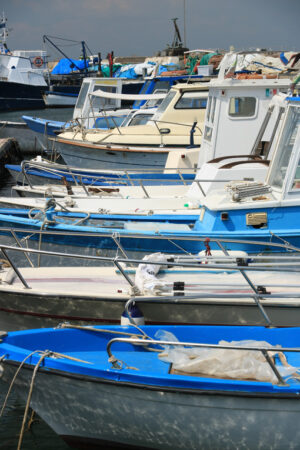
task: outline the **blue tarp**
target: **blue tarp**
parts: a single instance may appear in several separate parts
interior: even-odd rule
[[[86,67],[85,65],[85,61],[83,60],[79,60],[63,58],[59,62],[54,68],[51,73],[54,74],[68,74],[78,70],[78,69],[82,69],[82,70]],[[75,66],[71,68],[72,62]],[[87,61],[86,64],[88,65]]]

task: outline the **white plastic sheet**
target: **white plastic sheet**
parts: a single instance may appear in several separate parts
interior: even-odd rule
[[[191,348],[170,345],[165,347],[165,351],[158,356],[163,360],[173,364],[173,369],[190,374],[199,374],[210,377],[236,379],[242,379],[269,382],[276,384],[278,380],[271,367],[263,355],[261,351],[243,350]],[[246,340],[229,342],[221,340],[218,345],[233,345],[237,347],[275,347],[264,341]],[[298,369],[286,363],[285,365],[276,365],[276,367],[282,377],[286,377],[294,374]],[[162,340],[177,341],[176,337],[170,333],[160,330],[155,337]],[[274,357],[278,353],[280,353],[280,346],[275,346],[278,347],[278,352],[269,352],[270,357]]]

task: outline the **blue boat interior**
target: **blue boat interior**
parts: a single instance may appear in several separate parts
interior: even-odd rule
[[[67,171],[63,172],[63,167],[56,173],[51,171],[47,171],[47,169],[31,168],[26,168],[26,174],[31,175],[38,176],[42,178],[61,181],[63,177],[69,182],[73,183],[75,178],[78,183],[96,186],[101,185],[114,185],[114,179],[117,179],[115,184],[120,185],[120,181],[125,185],[140,185],[139,180],[143,180],[146,185],[176,184],[176,182],[181,182],[181,177],[187,182],[192,182],[195,177],[195,173],[183,173],[179,175],[178,173],[150,173],[152,172],[144,173],[130,173],[130,183],[128,180],[128,175],[120,173],[104,173],[99,172],[98,174],[85,172],[74,172],[71,176]],[[8,170],[21,173],[22,169],[21,165],[6,164],[5,167]]]
[[[289,378],[285,386],[263,382],[212,378],[199,376],[176,374],[170,373],[170,363],[165,362],[160,359],[157,352],[152,351],[146,346],[120,342],[114,342],[111,347],[111,352],[123,365],[122,369],[113,368],[109,360],[107,345],[110,340],[117,337],[124,338],[123,333],[128,333],[130,337],[135,338],[142,333],[133,326],[98,326],[91,330],[61,328],[30,330],[9,333],[3,337],[0,346],[0,357],[4,355],[4,361],[22,362],[30,353],[37,350],[42,351],[49,350],[77,359],[75,360],[57,357],[47,357],[44,361],[42,366],[44,370],[67,373],[71,376],[75,374],[88,377],[96,377],[101,381],[122,383],[121,382],[168,388],[229,391],[281,393],[300,394],[300,381],[295,378]],[[195,343],[218,344],[222,339],[228,342],[246,340],[266,341],[273,346],[279,345],[284,348],[299,348],[300,336],[300,328],[276,328],[241,326],[149,326],[140,327],[151,339],[156,339],[156,332],[163,330],[173,333],[179,341],[187,343]],[[300,367],[300,353],[291,351],[285,353],[288,363],[295,367]],[[31,365],[36,365],[40,358],[40,354],[36,353],[25,362]],[[277,357],[275,362],[278,367],[281,363]],[[151,348],[160,349],[157,345]]]

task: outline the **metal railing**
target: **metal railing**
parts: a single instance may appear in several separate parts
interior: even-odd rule
[[[259,347],[239,346],[203,343],[185,342],[158,340],[143,336],[143,339],[139,338],[133,338],[119,337],[111,339],[107,344],[107,351],[108,357],[114,368],[118,370],[122,368],[119,363],[119,361],[112,353],[111,348],[114,343],[118,342],[141,346],[147,346],[151,345],[160,346],[176,346],[197,348],[230,350],[249,351],[256,351],[262,353],[277,379],[280,386],[288,386],[287,382],[283,379],[269,353],[270,352],[295,352],[300,353],[300,348],[296,347],[295,348],[287,347]],[[163,352],[165,350],[154,349],[159,352]]]
[[[240,292],[242,285],[238,285],[234,293],[235,285],[231,289],[232,292],[227,294],[221,293],[212,293],[199,290],[199,286],[204,287],[198,283],[188,284],[197,290],[192,294],[184,295],[184,299],[180,298],[180,301],[193,301],[195,304],[200,303],[203,298],[216,299],[220,298],[241,299],[252,298],[259,310],[268,326],[273,325],[260,300],[286,298],[300,298],[300,292],[279,293],[271,294],[266,289],[267,286],[256,286],[251,279],[251,271],[263,271],[281,272],[279,273],[290,272],[290,267],[278,267],[278,260],[273,264],[270,260],[266,266],[257,265],[253,262],[245,268],[244,260],[240,266],[239,258],[231,257],[225,252],[223,258],[224,264],[216,263],[212,258],[208,264],[200,264],[207,261],[207,255],[202,256],[198,255],[191,256],[187,262],[185,254],[180,261],[180,257],[168,259],[165,262],[128,258],[123,248],[122,251],[123,257],[115,257],[93,256],[62,252],[56,252],[37,249],[24,248],[20,246],[20,242],[16,236],[18,230],[11,230],[13,236],[16,241],[17,247],[8,245],[0,244],[0,250],[23,285],[27,289],[31,288],[12,259],[8,254],[8,251],[20,252],[25,254],[31,266],[34,266],[28,254],[45,255],[76,259],[94,260],[112,264],[122,275],[132,290],[131,297],[127,303],[125,309],[130,320],[130,306],[132,302],[139,301],[139,297],[142,295],[127,271],[121,263],[132,265],[146,264],[157,265],[168,268],[168,266],[186,268],[196,268],[199,273],[217,269],[219,271],[233,271],[240,272],[246,282],[245,287],[250,288],[250,292]],[[167,294],[162,296],[146,297],[144,295],[140,298],[143,302],[148,299],[150,301],[158,298],[167,303],[178,303],[178,297],[176,297],[175,288],[173,285],[173,295]],[[283,261],[294,259],[293,266],[300,271],[300,256],[296,257],[287,257],[283,256]],[[255,260],[266,259],[266,256],[262,255],[251,258]],[[284,288],[286,286],[283,282],[281,286]],[[220,249],[224,249],[221,243],[220,244]],[[219,243],[216,239],[215,243]]]
[[[162,173],[162,169],[153,169],[149,170],[145,169],[135,170],[131,172],[127,170],[121,171],[114,177],[102,174],[98,176],[90,174],[82,174],[74,173],[71,168],[67,166],[64,170],[57,168],[48,168],[39,163],[23,161],[21,164],[22,173],[26,182],[32,190],[39,189],[31,182],[28,171],[36,169],[45,171],[50,174],[55,175],[64,179],[66,175],[70,175],[75,185],[82,188],[86,196],[92,196],[88,188],[97,186],[101,191],[101,187],[105,189],[105,185],[116,186],[140,186],[147,198],[151,198],[149,191],[149,186],[159,185],[159,183],[166,185],[190,185],[194,183],[198,186],[202,196],[207,196],[201,183],[229,183],[233,179],[198,179],[188,180],[183,177],[185,173],[197,172],[197,168],[173,168],[163,169],[165,175],[160,178],[149,179],[148,177],[142,178],[132,177],[133,174],[137,175],[140,172],[148,175],[152,173],[156,175]],[[168,178],[166,171],[176,173],[179,177],[178,179]],[[243,179],[234,181],[245,181]],[[85,182],[89,179],[90,183]]]

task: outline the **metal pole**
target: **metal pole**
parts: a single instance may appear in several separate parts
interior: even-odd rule
[[[9,257],[7,253],[4,248],[1,247],[1,250],[4,256],[8,261],[16,274],[24,286],[25,288],[30,289],[30,288],[25,280],[18,269],[14,264],[12,260]]]
[[[184,46],[186,49],[186,0],[183,0],[184,4],[183,3],[184,9]]]

